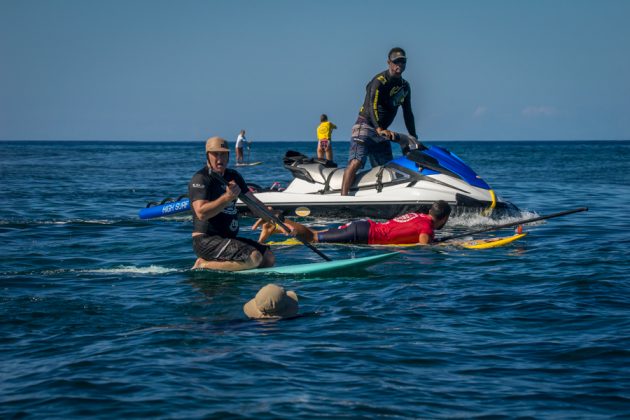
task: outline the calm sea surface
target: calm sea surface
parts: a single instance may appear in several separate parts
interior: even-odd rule
[[[198,275],[189,270],[195,259],[190,245],[191,217],[143,221],[136,214],[147,202],[186,193],[190,176],[204,164],[203,143],[63,142],[0,142],[0,418],[61,418],[74,417],[109,418],[159,417],[164,418],[451,418],[455,417],[630,418],[630,142],[440,142],[468,162],[501,196],[517,205],[525,218],[585,206],[591,210],[526,227],[529,236],[504,248],[472,251],[451,247],[403,248],[401,257],[367,270],[317,278],[244,276],[226,274]],[[248,321],[241,306],[271,280],[298,292],[302,317],[278,322]],[[313,155],[314,143],[256,143],[252,144],[251,159],[265,163],[240,171],[248,181],[266,186],[291,179],[280,160],[288,148]],[[275,249],[279,265],[319,260],[317,254],[300,246]],[[372,255],[385,250],[327,245],[321,248],[333,258]],[[498,222],[476,217],[450,220],[445,233],[481,228]],[[335,142],[335,156],[344,162],[348,143]],[[242,219],[242,234],[252,237],[251,219]],[[335,223],[330,220],[309,220],[316,226]]]

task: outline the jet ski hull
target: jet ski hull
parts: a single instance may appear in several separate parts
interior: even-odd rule
[[[390,219],[411,212],[427,213],[434,201],[418,202],[418,203],[396,202],[354,203],[315,203],[311,202],[307,204],[299,203],[278,203],[274,204],[267,202],[266,204],[273,207],[273,209],[282,211],[282,214],[290,216],[310,216],[320,218],[358,218],[367,217],[377,219]],[[511,215],[518,211],[516,207],[500,202],[489,214],[488,210],[490,203],[485,207],[479,207],[459,206],[454,203],[450,203],[454,210],[453,215],[458,215],[471,213],[488,214],[495,216]],[[246,215],[252,215],[247,208],[239,203],[238,207],[239,211]]]

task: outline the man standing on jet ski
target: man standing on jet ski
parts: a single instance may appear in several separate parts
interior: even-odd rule
[[[349,154],[348,166],[345,170],[342,183],[341,194],[346,197],[355,178],[356,172],[365,165],[368,156],[372,166],[383,165],[393,159],[390,141],[397,141],[397,134],[387,129],[396,116],[398,107],[402,105],[405,124],[409,135],[417,138],[414,116],[411,108],[410,86],[408,82],[401,77],[406,67],[406,53],[402,48],[396,47],[390,50],[388,56],[388,69],[376,75],[366,87],[366,95],[357,120],[352,129],[352,136]]]
[[[322,231],[316,231],[296,222],[285,218],[284,223],[293,231],[289,234],[307,242],[324,243],[345,243],[379,245],[428,244],[434,240],[434,230],[439,230],[446,224],[450,216],[451,208],[447,201],[440,200],[433,203],[427,214],[413,212],[405,214],[384,222],[375,222],[369,219],[363,219],[350,222],[335,229],[330,229]],[[264,223],[261,218],[254,224],[252,230],[262,225],[259,242],[264,243],[270,235],[276,231],[277,227],[271,223]]]

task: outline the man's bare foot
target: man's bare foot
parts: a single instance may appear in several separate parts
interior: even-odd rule
[[[201,259],[203,258],[198,258],[195,262],[195,263],[191,269],[200,269],[204,268],[205,264],[205,260]]]

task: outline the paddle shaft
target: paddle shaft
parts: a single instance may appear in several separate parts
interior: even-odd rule
[[[520,225],[523,224],[530,223],[538,221],[562,216],[583,211],[587,211],[588,210],[587,206],[574,209],[560,212],[528,219],[520,220],[522,221],[512,222],[483,229],[463,233],[435,239],[434,242],[443,242],[454,239],[475,234],[487,232]]]
[[[248,197],[245,192],[241,191],[238,198],[249,207],[255,215],[266,221],[275,223],[287,232],[292,230],[287,226],[277,217],[271,213],[263,206]],[[312,250],[325,260],[328,261],[332,261],[332,259],[323,253],[312,244],[300,238],[296,238],[303,244]],[[228,185],[221,175],[211,170],[209,170],[210,175],[216,180],[221,183],[221,185],[227,188]]]

